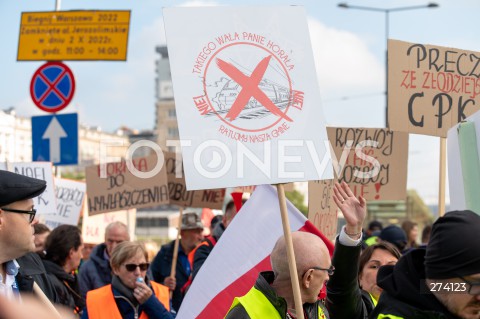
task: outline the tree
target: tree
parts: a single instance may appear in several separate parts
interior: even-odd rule
[[[291,203],[301,212],[307,217],[308,217],[308,208],[304,203],[304,195],[298,191],[294,190],[290,192],[285,192],[286,196]]]

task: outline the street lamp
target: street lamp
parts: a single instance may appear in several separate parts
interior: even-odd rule
[[[402,7],[388,8],[381,8],[361,6],[354,5],[350,5],[346,3],[339,3],[338,7],[346,9],[356,9],[360,10],[381,12],[385,13],[385,52],[386,50],[385,61],[386,78],[385,83],[386,83],[385,90],[386,104],[385,121],[387,129],[388,127],[388,49],[389,27],[389,13],[391,12],[413,10],[417,9],[432,8],[436,8],[440,6],[437,3],[431,2],[425,5],[409,6]]]

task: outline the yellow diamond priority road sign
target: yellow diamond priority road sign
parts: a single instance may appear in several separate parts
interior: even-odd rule
[[[130,11],[64,11],[42,12],[22,12],[17,61],[92,60],[126,60],[130,17]]]

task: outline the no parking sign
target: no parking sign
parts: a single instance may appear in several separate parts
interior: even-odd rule
[[[75,89],[75,81],[72,71],[64,64],[60,62],[48,62],[41,66],[33,75],[30,86],[30,91],[32,99],[36,106],[42,110],[47,112],[54,113],[64,109],[70,102],[73,97]]]

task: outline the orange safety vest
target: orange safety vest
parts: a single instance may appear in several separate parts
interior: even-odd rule
[[[190,252],[187,257],[190,265],[191,272],[187,281],[181,288],[181,292],[185,295],[191,285],[193,280],[193,275],[192,277],[194,262],[194,256],[198,248],[202,246],[209,246],[211,245],[212,247],[216,245],[216,241],[214,237],[212,236],[208,236]]]
[[[193,271],[194,257],[195,253],[199,247],[204,246],[208,246],[212,245],[212,247],[215,246],[216,242],[215,238],[212,236],[208,236],[190,252],[187,257],[192,271]]]
[[[122,319],[122,316],[119,311],[112,291],[111,284],[91,291],[90,290],[87,294],[86,302],[89,319]],[[165,307],[168,310],[170,310],[170,304],[169,289],[165,286],[152,281],[150,281],[152,287],[155,295],[158,299]],[[149,319],[144,310],[139,318],[140,319]]]

